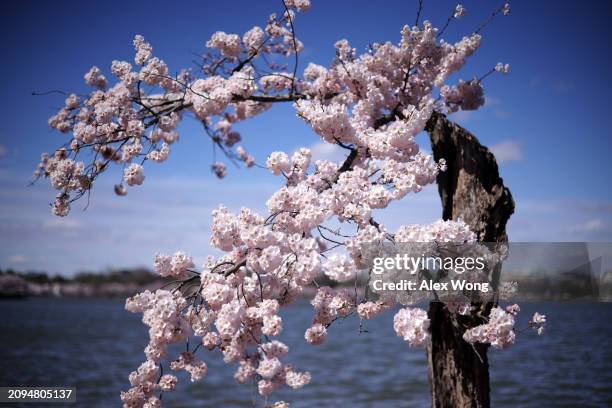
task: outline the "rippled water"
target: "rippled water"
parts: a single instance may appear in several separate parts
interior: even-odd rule
[[[124,311],[122,300],[100,299],[28,299],[1,301],[0,338],[0,386],[17,385],[77,386],[77,406],[90,407],[120,406],[119,392],[129,386],[127,376],[144,358],[142,348],[146,342],[146,330],[138,316]],[[493,407],[612,407],[612,304],[596,303],[542,303],[523,304],[519,326],[525,326],[529,316],[536,310],[546,314],[550,323],[547,334],[541,338],[529,333],[518,334],[517,344],[506,351],[490,351]],[[292,402],[292,407],[422,407],[430,404],[426,361],[423,349],[409,349],[392,330],[392,311],[367,324],[368,333],[358,334],[358,320],[351,318],[334,323],[324,346],[309,346],[302,339],[312,317],[311,306],[303,301],[283,312],[285,330],[281,338],[291,349],[288,359],[301,369],[310,371],[314,377],[310,385],[298,391],[277,390],[272,397]],[[232,378],[234,367],[225,365],[217,352],[203,352],[201,357],[209,363],[209,374],[203,381],[193,384],[181,376],[178,391],[164,395],[165,405],[171,407],[251,407],[255,392],[253,387],[237,385]]]

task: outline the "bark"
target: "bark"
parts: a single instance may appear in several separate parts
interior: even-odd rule
[[[468,224],[482,242],[507,243],[506,223],[514,210],[514,202],[510,193],[499,176],[498,166],[492,153],[478,142],[476,137],[461,127],[451,122],[442,114],[434,113],[428,122],[426,130],[429,134],[435,160],[446,159],[447,171],[440,173],[437,179],[438,187],[443,206],[443,219],[447,220],[460,218]],[[493,304],[474,304],[476,311],[470,316],[461,316],[449,313],[442,302],[431,302],[428,313],[431,323],[431,337],[427,349],[432,397],[432,407],[490,407],[490,392],[487,347],[481,344],[471,345],[461,339],[466,327],[474,327],[482,322],[481,316],[488,314]],[[499,269],[493,272],[492,280],[497,281]]]

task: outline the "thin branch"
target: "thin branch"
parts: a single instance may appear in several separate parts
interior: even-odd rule
[[[413,25],[418,26],[421,14],[423,8],[423,4],[424,0],[417,0],[419,1],[419,5],[416,16],[415,23],[415,24]]]
[[[487,20],[480,25],[477,30],[474,31],[474,34],[478,34],[501,12],[505,9],[505,4],[504,4],[500,6],[500,7],[493,11],[493,13],[489,16]]]
[[[295,57],[293,74],[292,79],[290,95],[293,95],[295,90],[295,79],[298,67],[298,55],[297,44],[295,35],[295,31],[292,17],[290,12],[286,4],[285,0],[281,0],[285,9],[290,26],[292,35],[292,39],[294,50],[294,55]]]

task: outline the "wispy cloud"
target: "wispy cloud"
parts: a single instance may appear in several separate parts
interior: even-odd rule
[[[522,147],[522,143],[518,141],[514,140],[507,140],[491,146],[490,149],[493,153],[497,159],[498,163],[505,163],[513,161],[520,161],[523,157]]]
[[[529,82],[529,86],[532,88],[536,88],[537,87],[541,84],[542,80],[543,79],[539,76],[535,76],[531,78]]]
[[[495,118],[496,117],[501,119],[505,119],[508,118],[512,116],[511,112],[502,109],[498,109],[494,111]]]
[[[197,264],[202,263],[209,254],[219,255],[208,243],[212,210],[222,203],[235,213],[245,206],[264,215],[266,211],[266,200],[278,186],[272,180],[252,178],[250,184],[238,180],[219,180],[194,176],[190,177],[151,177],[150,183],[131,189],[127,197],[118,197],[113,194],[111,180],[103,180],[97,185],[87,210],[83,211],[85,201],[74,203],[71,214],[65,218],[57,218],[51,214],[48,204],[54,194],[44,181],[29,188],[18,182],[6,182],[0,192],[0,267],[18,267],[23,270],[44,270],[54,273],[70,274],[84,270],[101,270],[111,267],[149,266],[156,252],[171,253],[178,250],[184,250],[194,257]],[[25,257],[18,263],[9,261],[16,254],[21,254]]]
[[[43,228],[50,229],[68,229],[68,230],[81,228],[84,226],[82,222],[74,219],[63,217],[65,218],[54,218],[46,220],[43,224]]]
[[[7,152],[7,148],[3,145],[0,144],[0,158],[4,157],[5,155],[6,157]]]
[[[496,118],[504,119],[512,116],[510,112],[503,108],[503,104],[501,99],[494,96],[485,96],[485,104],[483,108],[490,110]]]
[[[517,242],[543,241],[558,242],[568,241],[607,242],[612,241],[612,213],[606,212],[607,206],[605,201],[597,201],[583,200],[578,202],[574,200],[534,199],[517,197],[516,204],[516,213],[509,219],[509,235],[511,240]]]
[[[572,91],[574,88],[574,84],[571,80],[560,78],[544,78],[540,76],[535,76],[530,79],[528,84],[530,88],[537,88],[542,86],[546,89],[552,90],[554,93],[561,94],[565,94]]]
[[[587,213],[595,213],[608,214],[612,214],[612,202],[608,201],[598,201],[594,200],[590,201],[585,201],[583,200],[576,203],[576,207],[581,210]]]
[[[612,230],[612,226],[600,219],[594,219],[577,224],[570,228],[570,232],[577,234],[599,234],[606,233]]]
[[[486,95],[485,98],[485,107],[493,107],[501,105],[501,99],[500,99],[497,97],[489,95]]]
[[[326,160],[334,162],[341,162],[346,155],[346,151],[338,146],[330,143],[319,141],[310,146],[310,148],[312,155],[312,161],[321,160]]]
[[[23,263],[27,261],[27,259],[25,256],[21,255],[13,255],[8,258],[8,262],[12,264],[19,264]]]

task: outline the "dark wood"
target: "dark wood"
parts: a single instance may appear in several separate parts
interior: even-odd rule
[[[507,242],[506,223],[515,209],[511,193],[504,185],[494,156],[474,135],[446,118],[444,114],[434,113],[428,122],[426,129],[430,136],[434,158],[446,160],[447,170],[438,174],[437,183],[443,207],[443,220],[456,220],[460,218],[468,224],[482,242],[493,242],[502,244]],[[427,349],[432,397],[432,407],[490,407],[489,369],[486,346],[479,344],[473,346],[461,339],[465,329],[482,323],[482,316],[489,314],[492,304],[473,304],[475,310],[471,316],[460,316],[448,312],[443,303],[431,301],[428,313],[431,323],[431,336]],[[497,281],[497,276],[492,276],[493,280]]]

